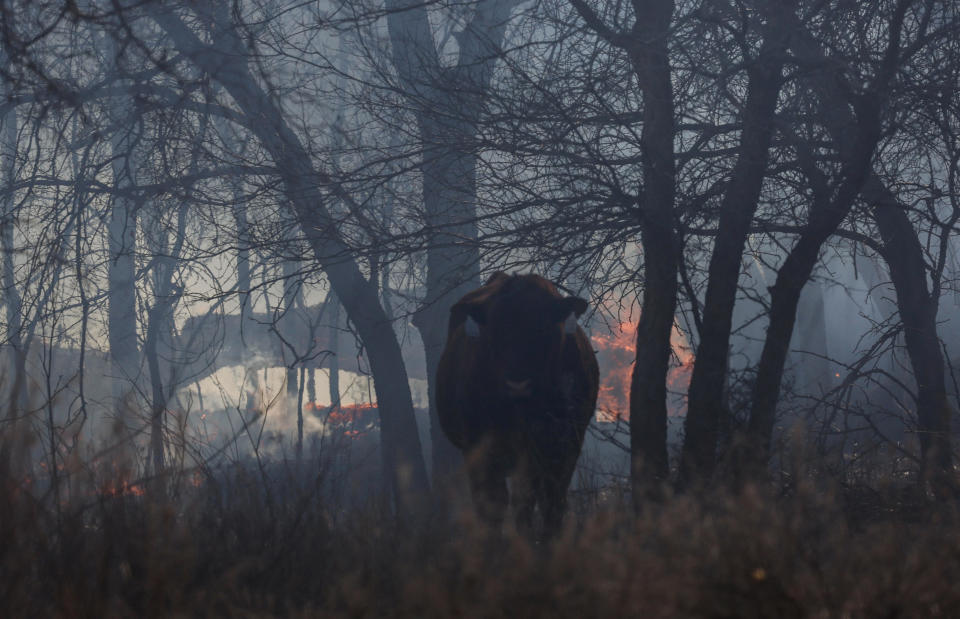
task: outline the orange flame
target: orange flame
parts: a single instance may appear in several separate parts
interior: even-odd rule
[[[591,338],[594,348],[603,353],[601,357],[602,372],[597,404],[597,420],[611,422],[620,418],[629,419],[629,402],[628,398],[633,364],[635,360],[634,354],[635,344],[635,329],[631,322],[621,322],[612,335],[594,334]]]
[[[328,416],[328,422],[340,425],[344,425],[360,421],[363,414],[376,408],[376,404],[372,403],[359,403],[335,406],[331,410],[329,406],[321,407],[321,411],[330,409]]]
[[[308,403],[306,406],[307,410],[315,411],[326,414],[326,423],[330,424],[335,431],[352,438],[356,438],[365,432],[369,424],[369,418],[365,418],[366,413],[377,409],[377,403],[366,403],[344,404],[336,406]]]
[[[601,373],[601,383],[598,396],[597,417],[599,421],[612,422],[618,419],[629,420],[629,396],[633,365],[635,361],[636,331],[635,324],[628,321],[621,321],[612,335],[594,334],[591,338],[594,348],[600,353]],[[670,341],[675,358],[670,363],[679,363],[669,369],[667,377],[667,388],[670,393],[680,395],[683,401],[668,397],[668,415],[679,415],[685,413],[685,397],[693,366],[694,356],[685,335],[675,323]]]
[[[128,480],[120,477],[119,479],[109,480],[99,488],[99,494],[106,497],[133,496],[143,496],[146,492],[143,484],[132,483]]]

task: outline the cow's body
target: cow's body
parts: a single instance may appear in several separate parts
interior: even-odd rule
[[[561,296],[550,281],[535,275],[508,275],[498,272],[482,287],[464,296],[451,310],[447,345],[440,360],[437,376],[437,408],[444,433],[466,454],[472,494],[479,514],[496,527],[502,521],[509,500],[506,479],[512,477],[513,503],[519,527],[530,530],[535,506],[539,505],[547,535],[554,533],[562,520],[566,495],[589,421],[594,414],[599,383],[598,367],[590,342],[575,320],[588,306],[582,299]]]

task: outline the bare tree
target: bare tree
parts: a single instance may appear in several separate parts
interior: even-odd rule
[[[376,285],[365,279],[351,256],[352,252],[337,233],[320,188],[330,186],[336,193],[337,183],[311,166],[311,157],[284,118],[283,112],[266,92],[261,89],[247,64],[247,52],[226,7],[218,3],[211,12],[201,16],[208,21],[213,45],[205,44],[174,11],[158,10],[152,15],[177,48],[228,92],[244,116],[246,128],[257,137],[263,148],[273,156],[277,171],[284,183],[284,192],[316,259],[326,272],[339,299],[356,326],[367,347],[380,406],[384,459],[393,478],[393,486],[404,509],[411,508],[406,499],[424,493],[428,485],[404,364],[395,335],[380,303]]]

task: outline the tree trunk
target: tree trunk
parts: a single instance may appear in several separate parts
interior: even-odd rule
[[[112,157],[111,167],[114,187],[117,191],[111,202],[108,227],[108,342],[110,350],[111,374],[115,438],[120,449],[121,467],[131,466],[129,460],[136,448],[134,442],[139,429],[137,415],[139,384],[141,380],[141,363],[137,332],[136,293],[136,238],[139,198],[128,192],[137,185],[140,163],[136,145],[139,141],[138,126],[134,119],[134,98],[124,92],[114,97],[110,105],[110,119],[116,128],[110,137]],[[101,34],[98,40],[105,59],[105,73],[122,75],[121,52],[116,41],[107,34]],[[129,80],[119,80],[120,84],[130,85]]]
[[[770,8],[770,15],[763,29],[763,42],[757,58],[747,68],[748,78],[747,97],[741,119],[743,125],[738,157],[720,208],[720,220],[709,267],[709,277],[696,356],[689,389],[685,434],[681,463],[681,483],[701,482],[709,478],[715,470],[719,420],[722,412],[732,318],[745,244],[766,171],[776,106],[782,82],[782,71],[788,32],[775,14],[782,8]]]
[[[829,212],[818,211],[811,214],[811,220],[779,270],[775,284],[771,289],[771,302],[768,327],[758,368],[750,417],[748,423],[746,443],[735,447],[734,464],[736,477],[753,477],[759,474],[769,459],[776,410],[784,368],[795,324],[797,308],[801,294],[818,260],[821,246],[837,228],[852,206],[873,152],[872,146],[860,166],[859,175],[846,181],[835,202],[827,207]]]
[[[109,240],[108,293],[108,336],[112,366],[113,401],[117,438],[122,443],[121,449],[131,448],[138,424],[136,417],[138,387],[141,377],[141,364],[137,336],[135,243],[139,204],[135,199],[117,194],[112,201],[108,231]],[[121,120],[129,117],[129,109],[117,106],[120,129],[112,136],[111,143],[114,160],[112,165],[115,185],[118,190],[128,189],[136,184],[136,175],[139,167],[138,156],[133,147],[137,138],[129,133],[135,129]]]
[[[307,369],[306,386],[307,400],[312,410],[316,411],[316,370],[312,368]]]
[[[422,167],[424,178],[424,201],[429,233],[427,260],[427,291],[422,305],[412,321],[421,335],[424,347],[428,385],[428,402],[430,418],[431,462],[435,485],[447,483],[438,479],[441,474],[454,474],[459,468],[462,456],[441,430],[436,407],[436,372],[446,341],[450,307],[462,296],[480,285],[479,270],[479,252],[476,244],[477,230],[475,220],[475,156],[467,153],[458,153],[448,148],[438,148],[426,154]]]
[[[21,420],[28,407],[28,396],[26,369],[26,353],[22,336],[22,300],[17,286],[15,268],[14,224],[16,217],[14,212],[15,196],[12,190],[4,193],[0,207],[0,257],[2,264],[0,275],[5,313],[6,348],[9,354],[8,366],[11,370],[6,412],[2,417],[3,436],[0,440],[0,476],[20,476],[20,471],[11,470],[12,465],[29,470],[29,463],[21,460],[30,453],[25,446],[30,442],[20,433],[29,425]],[[16,179],[17,129],[16,107],[11,106],[0,122],[0,173],[6,186],[12,187]],[[0,53],[0,58],[6,58],[6,53]]]
[[[632,46],[627,50],[643,93],[643,122],[641,144],[644,185],[641,201],[640,222],[644,261],[644,287],[641,316],[637,327],[636,356],[630,387],[631,481],[634,508],[640,510],[642,499],[655,493],[668,475],[666,382],[671,351],[670,341],[676,307],[679,242],[674,225],[675,179],[674,141],[675,135],[673,91],[669,53],[669,33],[674,6],[672,0],[645,1],[645,14],[636,16]]]
[[[165,468],[165,428],[170,399],[174,396],[179,385],[176,366],[166,360],[173,358],[171,344],[173,340],[174,326],[173,313],[182,293],[175,284],[175,270],[186,238],[187,206],[182,204],[178,214],[175,238],[172,244],[159,212],[154,210],[144,214],[146,225],[144,236],[145,243],[152,255],[150,276],[153,284],[153,295],[152,304],[147,311],[147,322],[143,354],[146,359],[151,388],[150,443],[149,447],[152,472],[156,482],[155,489],[162,492],[163,486],[160,476]]]
[[[169,324],[166,315],[165,300],[155,299],[155,304],[148,313],[148,325],[146,331],[143,353],[147,363],[151,389],[150,439],[149,447],[151,471],[154,476],[158,476],[164,471],[164,417],[166,409],[166,397],[159,353],[159,340],[164,326]]]
[[[296,414],[297,424],[296,457],[300,461],[302,456],[303,434],[303,416],[301,390],[298,379],[299,375],[296,357],[299,353],[299,346],[307,347],[309,343],[293,341],[286,335],[294,329],[284,329],[284,325],[292,325],[300,319],[297,307],[302,288],[300,282],[294,280],[298,265],[293,261],[283,258],[282,265],[282,284],[284,288],[282,313],[279,322],[278,327],[289,345],[281,343],[283,359],[291,359],[286,363],[285,376],[286,396],[284,400],[284,412],[289,415],[292,410]]]
[[[783,373],[796,321],[797,309],[803,291],[819,258],[822,245],[834,232],[850,211],[865,180],[880,136],[879,103],[882,98],[879,94],[868,104],[860,105],[857,116],[850,114],[834,134],[837,148],[844,164],[841,173],[841,179],[832,198],[830,186],[817,177],[821,174],[811,156],[801,156],[810,178],[813,197],[808,222],[778,272],[776,282],[771,288],[771,302],[768,327],[758,368],[745,442],[736,447],[734,457],[734,472],[737,477],[755,477],[761,473],[769,459],[772,436]],[[837,109],[847,110],[843,100],[821,94],[824,118],[835,118]],[[830,81],[827,76],[818,75],[810,81],[816,91],[817,85]],[[883,76],[877,77],[879,84],[887,83]]]
[[[808,223],[778,272],[777,280],[771,291],[771,304],[768,329],[758,369],[752,407],[747,431],[746,452],[736,461],[741,474],[745,468],[757,474],[768,462],[782,376],[802,291],[816,265],[822,245],[834,232],[850,211],[868,176],[873,156],[881,135],[880,110],[896,67],[886,61],[870,83],[867,96],[851,102],[857,113],[851,112],[841,86],[844,76],[835,73],[815,75],[808,79],[811,88],[820,98],[821,118],[825,119],[843,163],[840,182],[832,199],[829,195],[831,188],[817,178],[821,173],[810,155],[800,158],[808,169],[813,196]],[[895,58],[899,46],[900,23],[894,22],[890,27],[891,38],[887,58]],[[806,42],[794,43],[809,60],[812,50],[806,48],[810,40],[807,36]]]
[[[143,213],[144,243],[151,256],[152,269],[149,274],[152,281],[154,295],[152,301],[146,312],[146,328],[143,352],[147,367],[151,390],[149,458],[152,475],[157,477],[164,471],[164,417],[167,405],[164,387],[165,382],[160,357],[160,340],[164,331],[173,329],[168,315],[173,311],[168,296],[173,267],[172,261],[169,255],[169,240],[158,212],[153,210]]]
[[[328,369],[328,382],[331,410],[340,406],[341,395],[339,377],[340,368],[339,357],[340,317],[340,304],[333,290],[329,290],[325,310],[328,314],[329,324],[329,335],[328,339],[331,353]]]
[[[230,184],[233,197],[232,212],[237,233],[237,294],[239,302],[241,355],[242,365],[245,369],[249,367],[249,354],[245,339],[245,329],[250,328],[253,311],[252,282],[250,250],[251,243],[249,222],[247,216],[247,208],[241,179],[234,179]],[[218,118],[214,120],[220,134],[224,137],[225,144],[231,152],[240,155],[244,154],[244,146],[232,126],[224,120]],[[244,387],[247,391],[247,397],[244,406],[247,412],[254,410],[259,399],[260,383],[257,371],[245,373],[244,380]],[[250,388],[246,388],[246,380],[250,380]]]
[[[887,262],[896,293],[898,308],[903,327],[905,343],[917,384],[917,427],[921,450],[921,478],[932,485],[937,496],[946,497],[953,495],[956,490],[952,470],[953,457],[950,434],[950,423],[954,413],[946,387],[946,368],[937,331],[937,304],[928,287],[927,272],[921,244],[907,214],[907,206],[899,202],[890,190],[884,186],[877,176],[872,175],[864,188],[863,197],[874,205],[872,215],[878,227],[885,249],[883,256]]]
[[[0,212],[2,216],[0,223],[0,252],[2,252],[2,276],[3,299],[6,321],[6,345],[10,354],[9,366],[12,370],[7,417],[11,419],[25,412],[28,396],[26,384],[26,353],[23,349],[21,311],[21,298],[17,286],[15,270],[15,258],[14,231],[16,215],[14,211],[15,197],[12,191],[4,196]],[[16,108],[11,106],[0,122],[0,173],[6,185],[11,188],[16,180],[18,131]]]
[[[470,148],[488,89],[493,65],[500,50],[510,12],[515,3],[511,0],[485,0],[477,4],[472,17],[458,37],[460,51],[457,67],[442,69],[424,4],[402,0],[387,0],[388,22],[394,64],[411,101],[426,100],[415,109],[425,153],[421,165],[427,233],[427,283],[424,301],[414,320],[425,348],[431,428],[432,464],[435,478],[439,471],[455,472],[459,467],[460,455],[441,430],[436,410],[435,393],[436,370],[446,342],[449,309],[464,294],[480,285],[476,214],[476,156]]]
[[[860,197],[873,206],[871,213],[877,225],[884,247],[883,256],[889,267],[897,298],[897,307],[903,327],[906,346],[917,384],[917,411],[921,456],[921,479],[932,484],[939,496],[953,495],[955,491],[952,472],[953,457],[950,438],[950,421],[954,412],[947,393],[945,379],[946,369],[938,338],[936,322],[937,302],[928,288],[926,266],[920,241],[907,213],[907,206],[901,203],[875,172],[871,172],[863,185]],[[851,124],[852,114],[844,104],[828,106],[823,118],[835,141],[842,146],[849,143],[844,132]],[[796,26],[792,47],[800,59],[813,66],[825,64],[826,56],[812,37]],[[833,78],[816,81],[822,101],[845,101],[843,84]],[[908,3],[900,3],[890,26],[891,50],[896,52],[905,11]],[[897,55],[889,51],[884,61],[885,79],[894,79]],[[886,84],[880,84],[874,94],[887,92]],[[866,105],[877,98],[870,96],[862,98]]]

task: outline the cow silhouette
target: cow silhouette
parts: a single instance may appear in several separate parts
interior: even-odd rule
[[[451,442],[464,452],[473,501],[480,516],[491,526],[499,528],[511,501],[519,530],[533,535],[536,508],[542,516],[544,537],[551,537],[559,530],[565,509],[566,496],[588,425],[595,410],[599,384],[598,364],[589,340],[576,321],[589,305],[582,298],[561,296],[552,282],[534,274],[510,275],[498,271],[483,286],[465,295],[451,308],[447,343],[437,370],[437,408],[441,426]],[[508,494],[507,478],[512,486]]]

